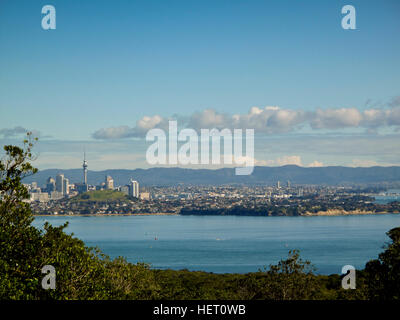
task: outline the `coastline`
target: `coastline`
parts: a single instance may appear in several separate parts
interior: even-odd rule
[[[33,216],[43,216],[45,217],[50,216],[54,217],[55,216],[64,216],[62,217],[69,216],[82,216],[86,217],[93,216],[176,216],[180,214],[174,213],[118,213],[106,214],[102,213],[100,214],[33,214]]]
[[[316,213],[307,212],[302,216],[338,216],[359,215],[375,215],[388,214],[392,212],[378,212],[372,211],[356,210],[348,211],[336,209],[328,209],[330,210],[316,212]],[[392,213],[395,214],[397,213]]]
[[[302,215],[297,216],[302,217],[327,216],[349,216],[372,215],[397,214],[400,214],[400,212],[380,212],[366,211],[356,210],[352,211],[336,210],[329,210],[327,211],[320,211],[316,213],[307,212]],[[33,214],[33,216],[44,217],[53,216],[51,217],[60,216],[64,217],[68,216],[93,217],[100,216],[98,217],[109,216],[184,216],[177,213],[129,213],[131,214],[125,213],[118,213],[106,214],[103,213],[99,214]],[[242,215],[220,215],[223,216],[240,216]],[[269,216],[262,216],[265,217],[271,217]],[[293,217],[292,215],[287,217]],[[200,215],[203,216],[208,216],[206,215]],[[211,216],[216,216],[214,215],[208,215]],[[256,217],[258,216],[254,215]],[[244,216],[248,215],[243,215]]]

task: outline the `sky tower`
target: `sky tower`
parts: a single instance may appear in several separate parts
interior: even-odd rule
[[[84,154],[83,166],[84,182],[83,182],[86,186],[87,184],[87,167],[88,167],[85,155],[85,151]]]

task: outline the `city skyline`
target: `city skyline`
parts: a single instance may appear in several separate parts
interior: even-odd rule
[[[83,193],[96,190],[108,190],[119,191],[134,198],[140,198],[143,194],[140,190],[138,181],[131,179],[129,183],[124,185],[115,185],[112,177],[108,174],[105,175],[104,182],[96,185],[88,182],[88,163],[86,159],[86,153],[84,152],[82,167],[83,169],[83,178],[81,182],[75,182],[70,184],[70,179],[66,177],[62,172],[57,173],[55,179],[51,176],[47,178],[46,183],[39,186],[37,181],[34,181],[29,184],[25,184],[28,189],[30,196],[30,201],[48,202],[50,200],[59,200],[63,198],[71,198]]]
[[[400,60],[400,43],[395,41],[400,30],[399,2],[389,1],[353,1],[357,19],[357,30],[344,30],[341,26],[343,2],[239,1],[198,2],[174,1],[168,5],[156,1],[142,2],[135,1],[95,2],[57,1],[53,3],[57,13],[57,29],[43,30],[40,23],[42,2],[36,1],[4,1],[0,6],[0,66],[2,73],[0,80],[0,140],[2,144],[19,143],[27,129],[40,138],[35,149],[39,158],[33,163],[40,169],[55,168],[66,169],[80,166],[82,152],[86,149],[93,170],[149,168],[145,155],[148,144],[144,139],[147,130],[156,127],[163,128],[169,119],[176,119],[181,126],[198,130],[202,128],[255,128],[255,165],[272,166],[294,164],[306,167],[329,166],[400,166]],[[218,168],[211,165],[201,168]]]

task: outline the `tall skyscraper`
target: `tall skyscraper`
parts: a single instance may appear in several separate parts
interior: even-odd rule
[[[58,174],[56,177],[56,191],[64,195],[64,175],[62,174]]]
[[[137,198],[139,198],[139,183],[137,181],[131,180],[129,187],[130,188],[129,192],[130,190],[130,196]]]
[[[87,184],[87,169],[88,165],[85,157],[85,151],[84,153],[83,169],[84,180],[83,182],[86,186]]]
[[[55,180],[51,177],[50,176],[47,180],[47,182],[46,189],[49,194],[52,194],[50,193],[56,190],[56,184]]]
[[[64,184],[63,191],[63,195],[68,195],[69,193],[69,180],[68,178],[64,178],[63,183]]]
[[[280,181],[278,181],[277,183],[277,187],[279,190],[280,186]]]
[[[108,174],[105,178],[105,188],[108,189],[112,189],[110,190],[114,189],[114,181],[111,176],[108,176]]]

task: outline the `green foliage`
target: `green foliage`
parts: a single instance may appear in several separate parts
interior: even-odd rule
[[[109,202],[120,201],[129,200],[128,196],[121,192],[112,190],[95,190],[97,191],[92,191],[86,192],[75,197],[73,199],[74,202]]]
[[[387,234],[392,242],[387,244],[384,251],[379,255],[378,259],[369,261],[366,265],[365,269],[365,273],[368,290],[368,295],[370,299],[379,300],[396,300],[400,299],[400,227],[398,227],[390,230]]]
[[[28,162],[34,158],[31,151],[34,140],[30,133],[22,148],[15,146],[4,146],[5,155],[0,164],[0,299],[149,299],[157,297],[158,287],[154,279],[154,274],[146,264],[130,264],[121,258],[113,260],[103,254],[97,249],[86,247],[82,241],[64,232],[67,224],[58,227],[54,227],[47,223],[42,231],[35,228],[31,225],[33,217],[29,204],[23,201],[28,197],[28,192],[21,182],[23,178],[38,171]],[[52,265],[56,271],[56,290],[44,290],[41,286],[43,275],[40,270],[46,265]]]
[[[5,155],[0,162],[0,196],[1,200],[0,209],[0,227],[3,228],[11,226],[17,230],[19,229],[23,230],[30,225],[33,220],[33,218],[30,212],[30,205],[21,200],[29,198],[28,190],[22,185],[21,180],[24,178],[37,172],[28,161],[34,159],[32,152],[33,142],[37,140],[32,137],[31,133],[27,133],[27,139],[23,141],[24,147],[22,148],[16,146],[8,145],[4,146]]]
[[[21,180],[28,175],[34,174],[37,170],[33,168],[27,160],[34,159],[31,151],[34,140],[29,132],[22,148],[15,146],[8,145],[4,147],[5,154],[0,162],[0,196],[1,200],[0,205],[0,296],[5,298],[7,297],[17,299],[23,297],[32,298],[31,289],[37,285],[38,280],[35,275],[36,267],[36,258],[39,248],[35,245],[40,239],[40,232],[30,225],[33,220],[29,204],[23,201],[28,197],[28,190],[22,185]]]
[[[266,272],[267,276],[263,288],[264,295],[269,299],[278,300],[288,300],[311,299],[315,298],[318,290],[318,287],[315,275],[312,273],[316,269],[311,265],[310,261],[303,261],[300,257],[299,251],[290,249],[288,259],[279,261],[277,265],[271,265],[269,269]]]
[[[289,252],[288,258],[280,261],[276,265],[272,265],[259,272],[243,274],[215,274],[203,272],[196,272],[185,270],[176,271],[172,270],[155,270],[157,283],[161,286],[160,296],[162,299],[175,300],[185,299],[236,300],[272,300],[339,299],[341,294],[347,294],[343,291],[348,291],[341,288],[341,280],[339,275],[325,276],[320,276],[313,274],[314,269],[310,262],[300,259],[299,252],[294,250]]]

